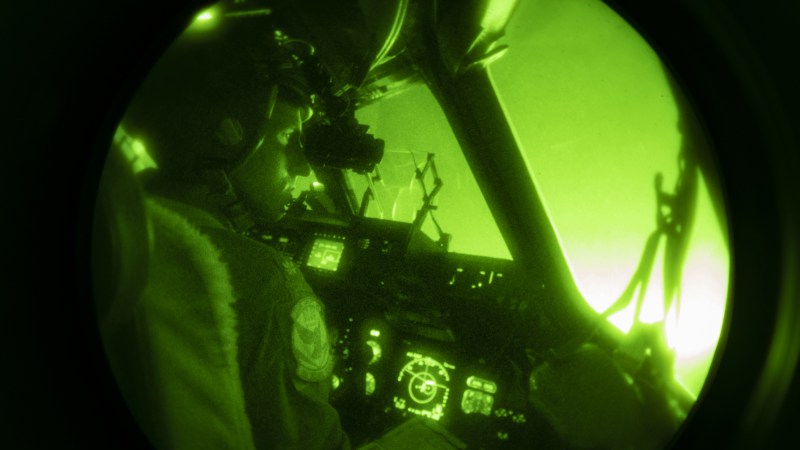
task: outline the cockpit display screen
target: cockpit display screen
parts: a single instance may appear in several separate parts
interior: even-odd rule
[[[414,352],[408,352],[406,356],[410,359],[402,368],[398,376],[398,394],[394,398],[394,408],[435,420],[439,420],[445,413],[450,389],[449,385],[450,379],[449,369],[456,369],[453,365],[446,362],[440,362],[430,357]]]
[[[335,272],[338,269],[344,249],[344,242],[327,239],[317,238],[314,242],[307,261],[307,266],[314,268]]]

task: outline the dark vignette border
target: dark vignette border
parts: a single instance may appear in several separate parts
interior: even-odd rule
[[[711,382],[703,389],[698,406],[674,443],[677,448],[784,448],[787,438],[799,442],[790,427],[788,417],[796,411],[797,386],[789,390],[800,344],[797,283],[798,223],[798,141],[791,124],[798,124],[797,88],[791,77],[792,66],[788,65],[793,45],[789,30],[800,9],[788,2],[772,3],[769,10],[744,1],[668,2],[642,2],[614,0],[607,2],[641,32],[664,59],[700,115],[712,140],[715,161],[721,175],[731,233],[732,259],[731,299],[721,345],[715,357]]]
[[[209,1],[81,0],[69,2],[47,1],[14,3],[4,9],[1,39],[10,51],[4,58],[2,103],[5,114],[4,189],[8,276],[2,286],[0,317],[9,362],[3,376],[3,441],[7,448],[149,448],[146,440],[132,421],[113,382],[103,356],[90,299],[88,250],[92,203],[106,147],[114,126],[138,81],[195,12]],[[713,139],[727,195],[734,249],[733,309],[724,352],[717,356],[715,380],[704,392],[699,407],[675,444],[680,448],[715,447],[772,448],[796,438],[791,419],[798,411],[797,385],[790,390],[782,410],[771,387],[795,363],[764,372],[769,351],[778,345],[791,350],[793,335],[778,320],[797,310],[796,298],[782,299],[797,268],[789,258],[798,256],[797,240],[791,241],[797,225],[798,147],[790,125],[800,124],[796,79],[800,77],[790,64],[793,47],[791,31],[800,15],[791,1],[771,2],[768,10],[755,0],[691,2],[615,0],[607,2],[636,27],[664,57],[703,117]],[[769,415],[778,418],[770,430]]]

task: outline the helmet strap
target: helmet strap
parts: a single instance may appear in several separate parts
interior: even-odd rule
[[[203,176],[204,181],[209,188],[208,195],[209,200],[228,221],[235,231],[243,234],[248,232],[255,226],[255,222],[251,216],[250,212],[236,194],[226,172],[221,169],[209,169],[204,171]]]

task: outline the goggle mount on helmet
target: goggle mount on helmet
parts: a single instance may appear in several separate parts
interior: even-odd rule
[[[248,49],[257,71],[265,81],[278,86],[279,90],[314,110],[314,117],[306,126],[300,141],[307,160],[314,168],[351,169],[359,173],[371,173],[384,155],[384,142],[367,133],[368,126],[357,123],[355,116],[355,105],[345,92],[335,92],[332,74],[317,53],[314,45],[306,40],[291,36],[272,20],[264,22],[271,27],[271,42],[265,44],[272,48],[267,49],[254,46]],[[270,15],[270,9],[245,9],[242,2],[233,5],[223,16],[244,21]]]

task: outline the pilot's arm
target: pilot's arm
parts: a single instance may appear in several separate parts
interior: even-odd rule
[[[297,414],[297,422],[300,428],[299,433],[307,435],[306,439],[309,443],[318,442],[325,448],[350,449],[350,442],[341,428],[338,414],[329,403],[328,399],[331,388],[333,357],[322,304],[315,296],[309,295],[297,302],[292,309],[290,316],[292,321],[291,330],[291,359],[287,367],[291,373],[292,385],[295,391],[288,394],[296,401],[292,413]]]
[[[236,303],[240,371],[247,409],[257,449],[350,449],[349,441],[342,429],[338,413],[328,401],[332,374],[333,358],[322,304],[305,281],[297,267],[271,248],[257,244],[247,238],[220,233],[216,238],[227,241],[223,246],[236,251],[227,254],[226,261],[232,272],[237,274],[241,293]]]

